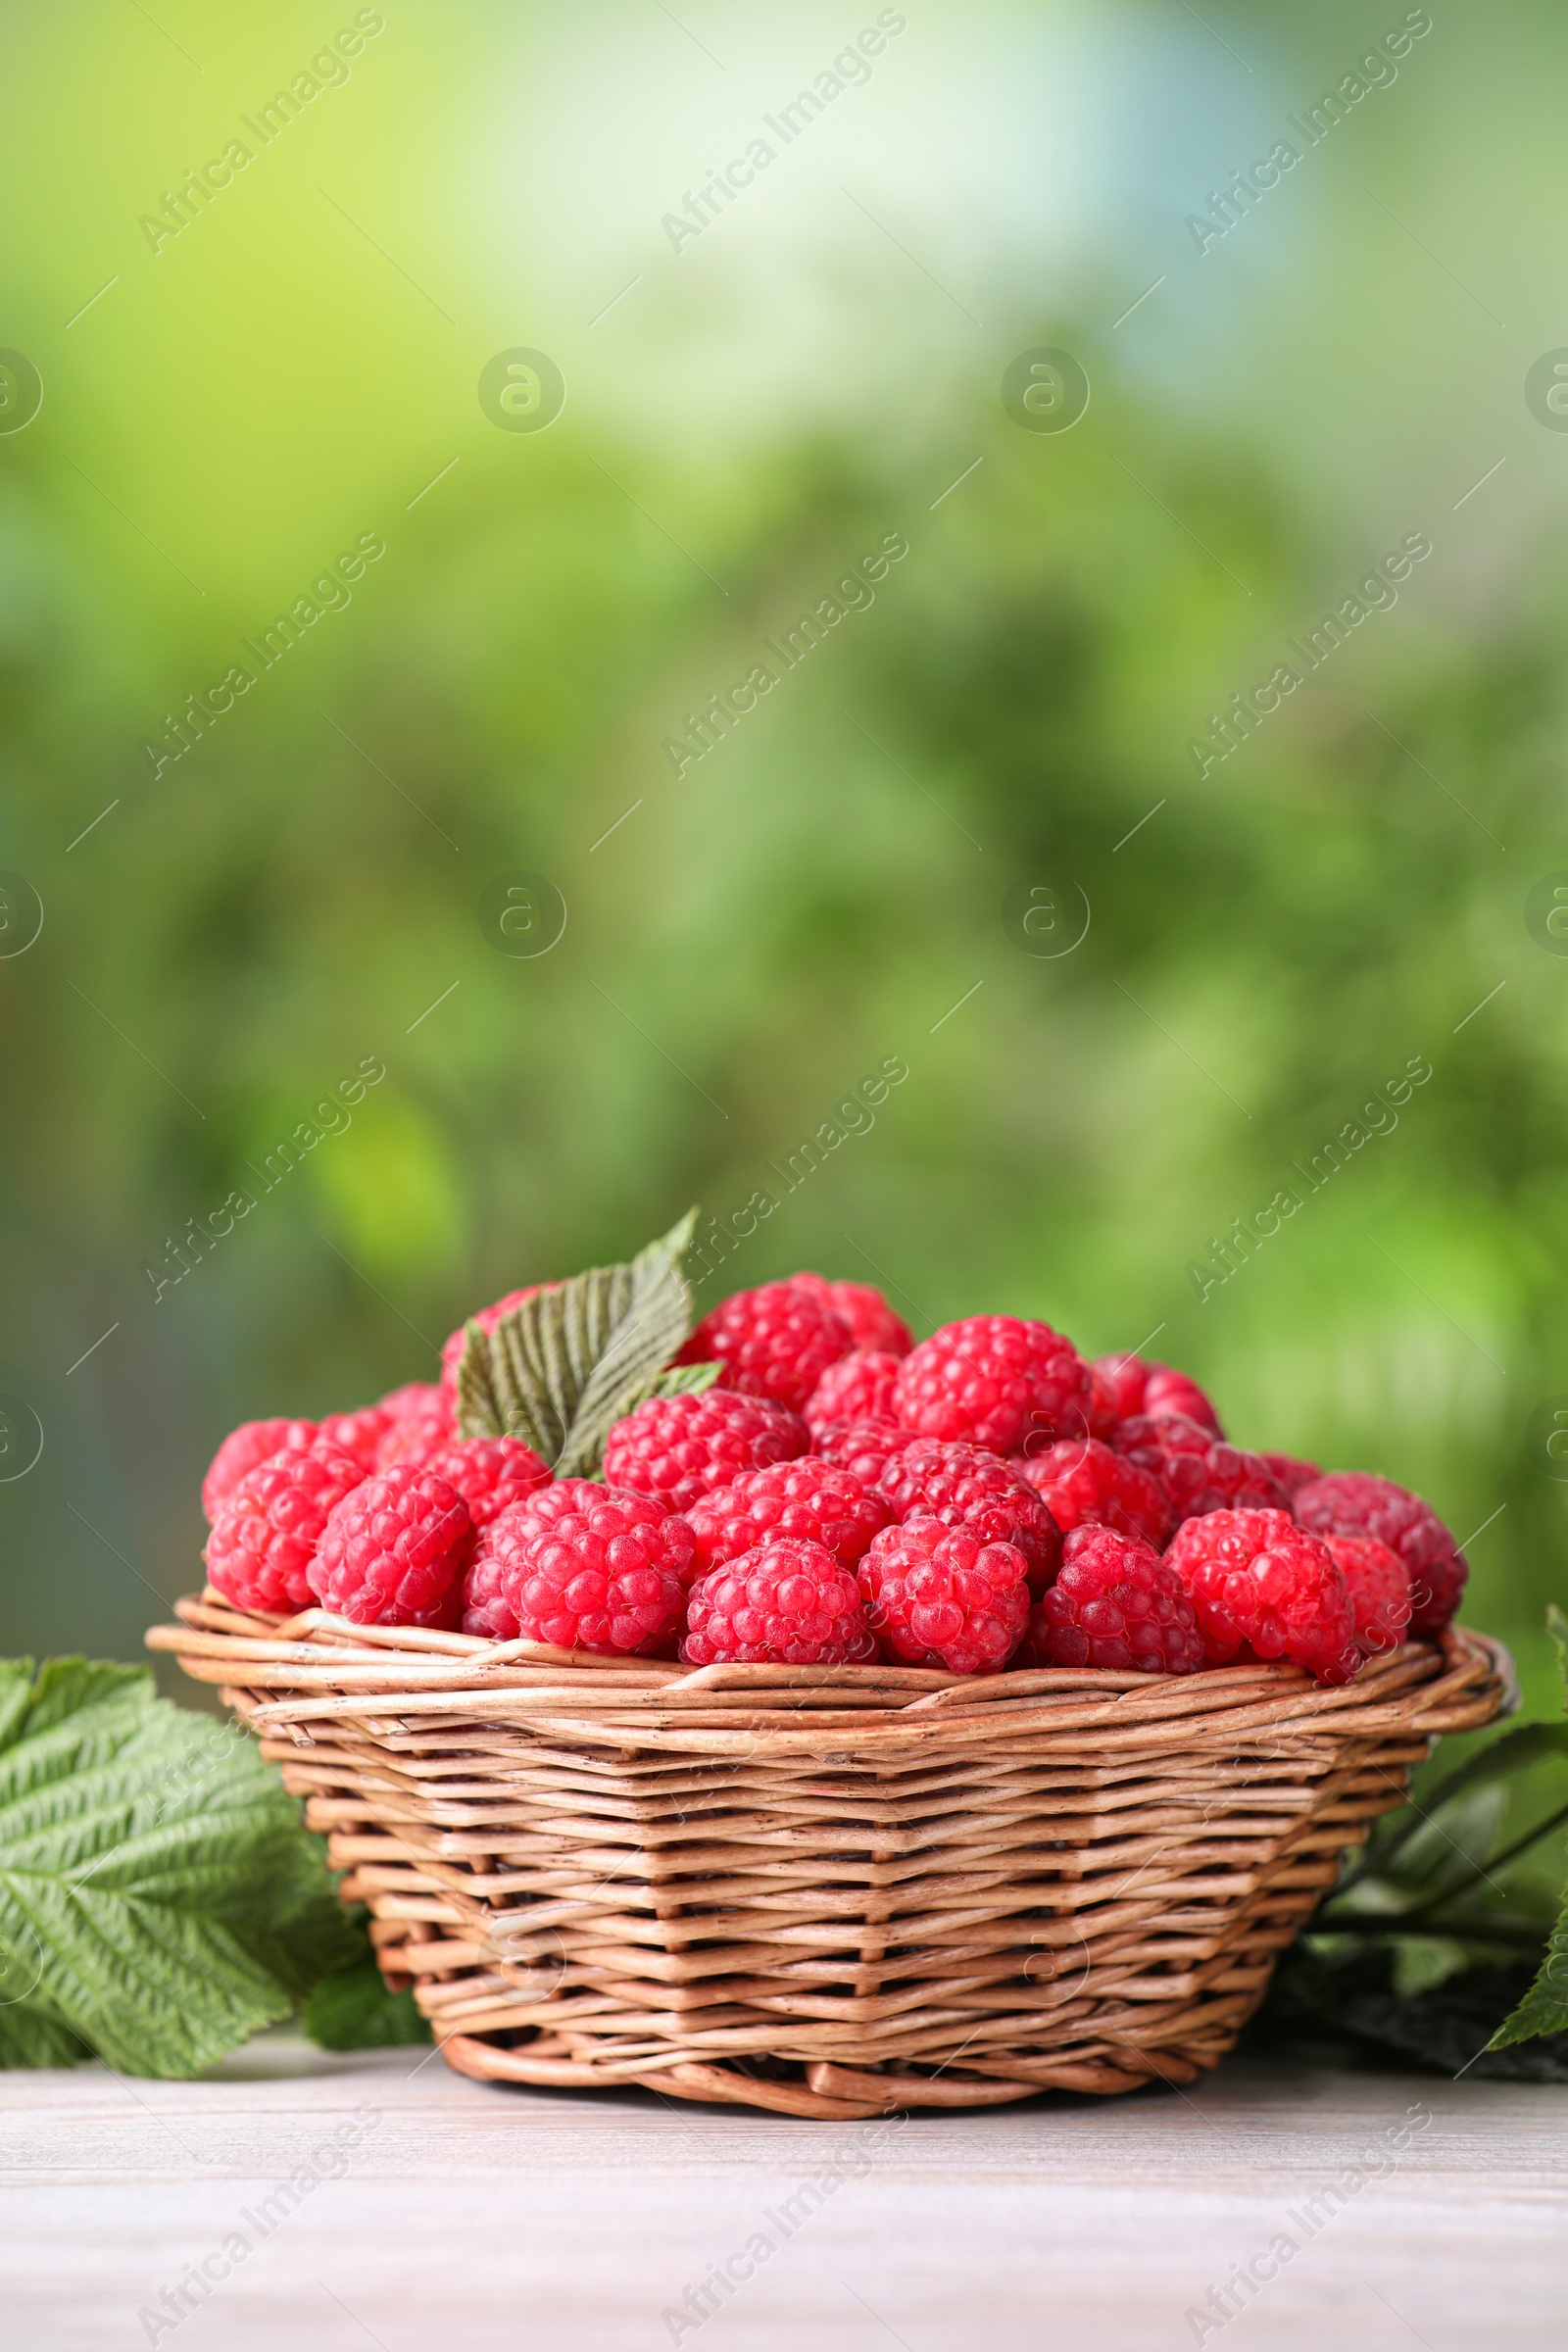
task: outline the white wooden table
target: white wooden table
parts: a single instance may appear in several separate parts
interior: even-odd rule
[[[1561,2352],[1568,2343],[1568,2090],[1234,2062],[1195,2092],[1053,2102],[883,2125],[818,2126],[628,2095],[510,2090],[465,2082],[417,2051],[329,2061],[285,2034],[266,2037],[200,2083],[126,2082],[96,2066],[74,2074],[0,2074],[0,2343],[11,2352],[87,2352],[156,2343],[198,2352],[613,2352],[700,2342],[704,2352],[1139,2352],[1197,2343],[1342,2352]]]

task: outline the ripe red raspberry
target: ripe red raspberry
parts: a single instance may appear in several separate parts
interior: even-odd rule
[[[834,1423],[866,1419],[894,1419],[894,1394],[900,1359],[888,1351],[857,1349],[827,1367],[805,1405],[805,1417],[810,1430]]]
[[[1314,1483],[1323,1476],[1321,1466],[1304,1459],[1274,1451],[1263,1451],[1258,1456],[1290,1497],[1294,1497],[1303,1486]]]
[[[462,1575],[470,1545],[471,1524],[466,1505],[452,1484],[428,1470],[403,1463],[362,1482],[332,1510],[307,1572],[308,1582],[323,1607],[358,1624],[452,1628],[458,1620]]]
[[[463,1582],[461,1630],[466,1635],[489,1641],[509,1641],[518,1638],[518,1623],[505,1595],[505,1558],[485,1551],[481,1540]]]
[[[685,1574],[690,1565],[694,1540],[685,1519],[667,1514],[658,1500],[584,1480],[564,1479],[509,1507],[481,1533],[474,1559],[498,1563],[499,1589],[522,1638],[556,1646],[623,1654],[670,1656],[683,1619]]]
[[[466,1505],[474,1528],[483,1528],[503,1510],[552,1481],[552,1471],[539,1455],[518,1439],[506,1437],[464,1440],[403,1455],[400,1467],[429,1470],[455,1488]]]
[[[1102,1358],[1090,1363],[1090,1394],[1087,1418],[1088,1434],[1103,1442],[1109,1442],[1121,1418],[1117,1400],[1119,1392],[1115,1380],[1107,1375],[1105,1366],[1122,1364],[1124,1358]],[[1038,1440],[1032,1441],[1039,1446],[1047,1442]]]
[[[808,1271],[789,1278],[795,1287],[809,1292],[839,1316],[849,1329],[855,1349],[887,1352],[901,1358],[908,1353],[914,1344],[910,1329],[889,1304],[879,1288],[861,1282],[831,1280]]]
[[[389,1469],[406,1455],[427,1446],[456,1441],[458,1433],[450,1401],[437,1385],[417,1382],[406,1384],[379,1400],[381,1409],[388,1415],[388,1423],[378,1443],[375,1466],[378,1471]]]
[[[1232,1446],[1184,1416],[1136,1416],[1119,1424],[1113,1439],[1114,1449],[1158,1479],[1168,1496],[1177,1522],[1219,1509],[1290,1509],[1290,1496],[1258,1456]]]
[[[809,1434],[798,1415],[764,1398],[717,1388],[702,1394],[648,1399],[611,1427],[605,1444],[604,1474],[608,1485],[656,1498],[672,1512],[683,1512],[703,1494],[727,1484],[745,1472],[804,1454]]]
[[[533,1285],[511,1293],[480,1310],[450,1334],[442,1347],[440,1385],[450,1403],[455,1405],[457,1373],[466,1345],[468,1320],[475,1321],[486,1335],[492,1333],[503,1318],[516,1307],[550,1285]]]
[[[1217,1411],[1205,1392],[1186,1374],[1171,1367],[1156,1364],[1151,1366],[1146,1384],[1142,1410],[1152,1416],[1182,1416],[1208,1430],[1217,1437],[1223,1437],[1223,1430]]]
[[[1328,1684],[1350,1681],[1360,1661],[1347,1581],[1323,1543],[1277,1509],[1218,1509],[1183,1522],[1167,1550],[1166,1560],[1178,1571],[1197,1611],[1209,1663],[1226,1663],[1246,1647],[1261,1659],[1290,1658]]]
[[[832,1554],[814,1542],[772,1536],[755,1547],[717,1565],[702,1576],[692,1589],[680,1658],[692,1666],[727,1663],[808,1665],[865,1662],[875,1657],[876,1646],[857,1579]]]
[[[1066,1537],[1062,1569],[1051,1590],[1032,1607],[1026,1641],[1015,1664],[1183,1674],[1202,1669],[1204,1646],[1196,1612],[1179,1576],[1148,1544],[1102,1525],[1085,1524]]]
[[[826,1367],[848,1353],[853,1343],[848,1325],[816,1296],[785,1280],[730,1295],[705,1315],[679,1352],[677,1362],[720,1361],[725,1388],[770,1398],[799,1414]]]
[[[1143,1409],[1144,1391],[1149,1369],[1145,1359],[1132,1352],[1115,1352],[1093,1359],[1090,1365],[1097,1417],[1106,1419],[1111,1423],[1134,1416]],[[1098,1427],[1093,1434],[1101,1434]]]
[[[996,1673],[1005,1665],[1025,1631],[1030,1607],[1024,1555],[1010,1543],[986,1542],[966,1527],[948,1529],[939,1518],[923,1518],[885,1530],[875,1538],[858,1572],[870,1611],[870,1621],[888,1655],[899,1661],[963,1675]]]
[[[1055,1574],[1061,1558],[1061,1534],[1048,1506],[1023,1478],[999,1456],[975,1446],[917,1439],[906,1446],[884,1469],[877,1492],[903,1525],[930,1518],[949,1528],[962,1527],[982,1544],[1009,1544],[1023,1555],[1032,1592],[1043,1592]]]
[[[1043,1323],[1004,1316],[977,1316],[947,1325],[916,1347],[901,1366],[897,1388],[898,1416],[918,1436],[974,1444],[1001,1454],[1022,1450],[1029,1441],[1083,1434],[1087,1430],[1091,1389],[1089,1370],[1070,1344]]]
[[[1208,1430],[1214,1436],[1224,1435],[1219,1417],[1205,1392],[1186,1374],[1163,1364],[1149,1362],[1135,1354],[1121,1353],[1096,1359],[1091,1369],[1096,1378],[1097,1393],[1120,1420],[1137,1416],[1180,1415]]]
[[[819,1426],[813,1434],[812,1450],[818,1456],[849,1471],[867,1487],[876,1486],[888,1461],[915,1442],[912,1433],[894,1420],[872,1417]]]
[[[493,1542],[490,1531],[503,1515],[500,1511],[478,1532],[462,1592],[464,1634],[492,1641],[517,1639],[519,1631],[515,1615],[506,1595],[506,1578],[521,1538],[555,1524],[553,1519],[602,1494],[605,1490],[592,1481],[569,1479],[537,1484],[529,1493],[505,1505],[505,1525]],[[548,1509],[534,1507],[548,1496]]]
[[[1412,1607],[1409,1630],[1414,1638],[1431,1639],[1447,1625],[1455,1613],[1468,1577],[1468,1563],[1447,1527],[1422,1498],[1384,1477],[1352,1472],[1329,1474],[1299,1489],[1293,1505],[1299,1524],[1321,1535],[1368,1535],[1383,1543],[1400,1558],[1409,1574]]]
[[[315,1605],[317,1595],[307,1576],[329,1515],[366,1477],[359,1463],[342,1451],[319,1446],[284,1448],[245,1474],[220,1503],[205,1552],[209,1580],[216,1589],[242,1609],[288,1615]]]
[[[700,1575],[778,1538],[803,1540],[830,1552],[843,1568],[853,1569],[875,1535],[891,1521],[891,1510],[854,1476],[813,1456],[753,1471],[698,1499],[686,1514],[695,1540],[693,1574]]]
[[[1039,1455],[1014,1457],[1020,1474],[1041,1494],[1062,1534],[1087,1523],[1100,1524],[1157,1547],[1163,1544],[1175,1524],[1170,1505],[1158,1478],[1094,1438],[1061,1440]]]
[[[1396,1649],[1405,1638],[1411,1615],[1410,1576],[1401,1559],[1385,1544],[1372,1537],[1325,1535],[1322,1540],[1345,1578],[1350,1601],[1356,1643],[1363,1656],[1372,1656]]]
[[[377,1400],[377,1408],[395,1422],[434,1409],[441,1399],[437,1384],[416,1381],[411,1381],[396,1388]]]
[[[243,1477],[280,1450],[301,1450],[315,1444],[319,1434],[317,1423],[303,1419],[271,1418],[243,1422],[221,1442],[204,1478],[201,1492],[203,1509],[210,1526],[216,1523],[218,1509]]]
[[[376,1468],[380,1445],[394,1418],[383,1404],[373,1404],[360,1409],[326,1415],[318,1425],[321,1438],[357,1459],[368,1476]]]

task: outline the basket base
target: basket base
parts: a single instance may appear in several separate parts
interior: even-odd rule
[[[1241,2025],[1222,2041],[1191,2051],[1124,2052],[1121,2063],[1021,2057],[999,2062],[995,2075],[947,2070],[875,2072],[822,2061],[792,2070],[799,2080],[746,2073],[687,2060],[653,2072],[618,2074],[612,2082],[695,2102],[741,2105],[818,2121],[866,2120],[920,2109],[971,2109],[1014,2103],[1053,2091],[1110,2096],[1159,2082],[1182,2087],[1217,2066],[1236,2039]],[[438,2038],[442,2056],[455,2071],[474,2080],[557,2088],[605,2088],[612,2085],[603,2069],[578,2061],[539,2058],[485,2035],[452,2034]]]

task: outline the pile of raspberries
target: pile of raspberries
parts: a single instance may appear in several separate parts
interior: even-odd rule
[[[1457,1608],[1468,1566],[1449,1531],[1423,1500],[1389,1480],[1231,1446],[1204,1392],[1181,1372],[1127,1354],[1088,1360],[1047,1324],[1008,1316],[968,1316],[917,1343],[878,1290],[807,1272],[725,1298],[697,1326],[678,1360],[721,1365],[712,1389],[644,1402],[609,1430],[601,1480],[561,1477],[517,1438],[461,1438],[454,1413],[462,1332],[447,1343],[440,1385],[413,1383],[359,1412],[245,1423],[220,1446],[203,1485],[210,1585],[240,1610],[285,1616],[318,1606],[356,1624],[431,1629],[709,1666],[902,1664],[960,1675],[1046,1668],[1182,1674],[1237,1662],[1288,1659],[1327,1685],[1350,1681],[1365,1658],[1442,1632]],[[528,1294],[513,1293],[476,1318],[486,1330]]]

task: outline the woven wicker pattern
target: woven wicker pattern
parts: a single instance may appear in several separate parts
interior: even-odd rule
[[[470,2075],[556,2085],[641,2082],[672,2094],[826,2118],[865,2117],[903,2107],[995,2104],[1054,2087],[1109,2093],[1157,2078],[1183,2083],[1217,2064],[1263,1994],[1274,1960],[1376,1817],[1398,1803],[1436,1733],[1476,1729],[1508,1703],[1507,1653],[1466,1631],[1373,1661],[1351,1685],[1324,1690],[1291,1666],[1238,1667],[1180,1679],[1056,1670],[970,1680],[902,1668],[684,1668],[430,1633],[357,1628],[315,1610],[284,1623],[240,1615],[210,1592],[150,1637],[255,1727],[372,1918],[379,1959],[392,1984],[412,1983],[451,2064]]]

